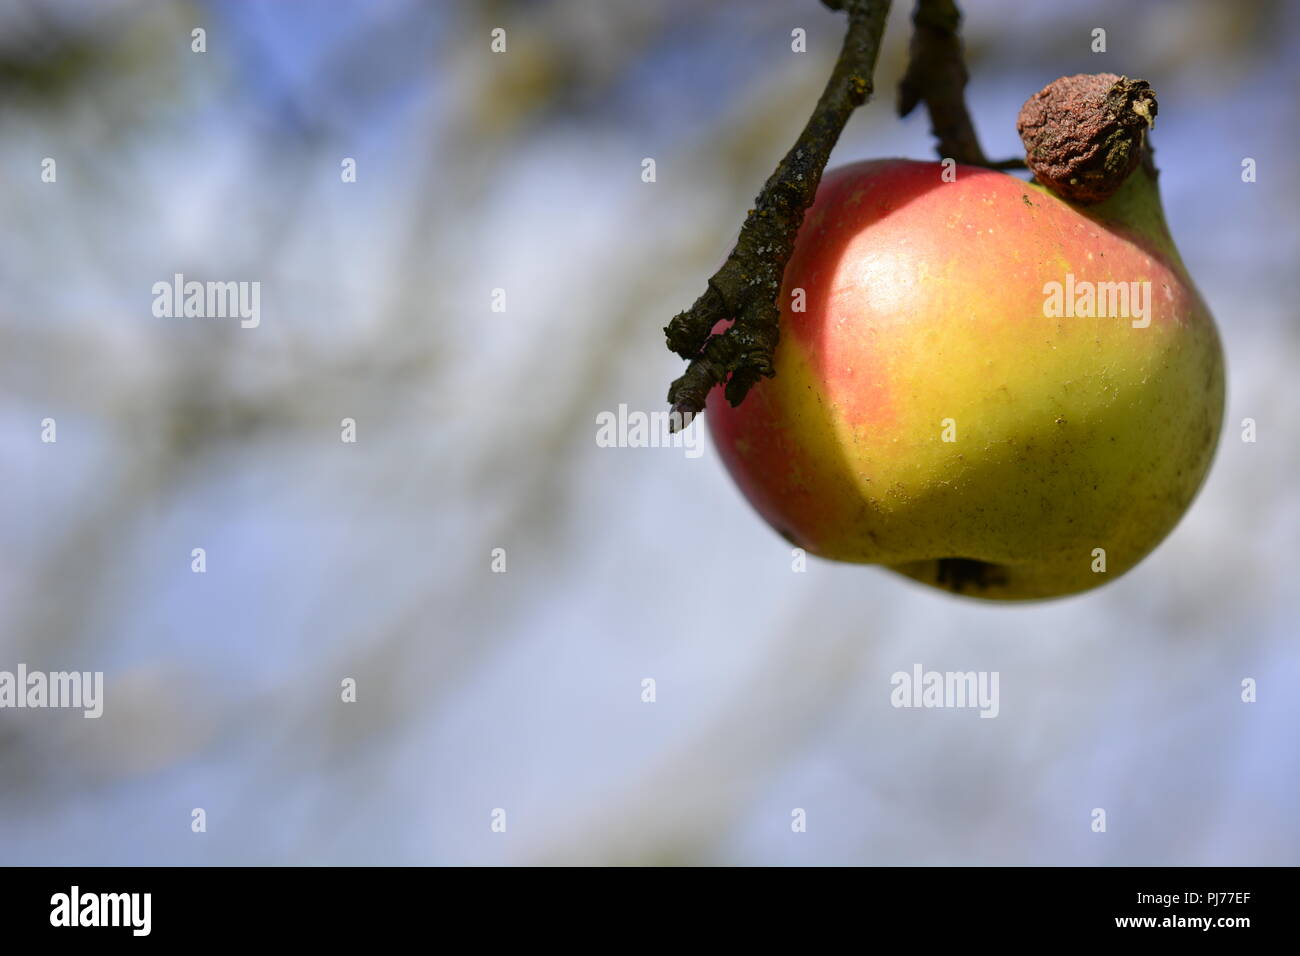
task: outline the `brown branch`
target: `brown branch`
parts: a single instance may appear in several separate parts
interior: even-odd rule
[[[965,65],[959,31],[961,15],[954,0],[918,0],[913,19],[914,26],[908,68],[899,86],[897,107],[900,117],[909,115],[919,103],[924,102],[928,111],[940,158],[954,158],[958,163],[1002,169],[1023,168],[1024,162],[1018,159],[991,162],[984,154],[964,99],[964,90],[969,78]]]
[[[679,426],[703,410],[711,388],[726,381],[725,397],[733,406],[739,404],[758,379],[774,375],[773,356],[779,337],[779,296],[784,271],[805,213],[812,202],[830,154],[852,112],[867,100],[873,89],[873,76],[890,0],[822,0],[830,8],[847,11],[849,23],[844,43],[830,78],[804,130],[763,187],[745,221],[734,249],[693,306],[674,317],[665,330],[669,348],[690,361],[685,373],[669,388],[668,398]],[[734,318],[734,325],[719,334],[711,334],[716,322]]]

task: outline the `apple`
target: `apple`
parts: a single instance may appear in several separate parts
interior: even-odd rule
[[[1081,206],[1005,172],[888,158],[827,171],[799,232],[781,292],[781,339],[774,358],[776,377],[761,380],[736,408],[714,387],[706,406],[710,432],[731,475],[755,509],[792,544],[827,559],[882,565],[929,585],[989,599],[1041,599],[1089,590],[1130,570],[1171,531],[1204,481],[1224,416],[1224,362],[1216,328],[1168,233],[1151,169],[1140,165],[1103,201]]]

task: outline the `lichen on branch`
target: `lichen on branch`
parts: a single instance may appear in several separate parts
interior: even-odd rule
[[[724,382],[727,402],[737,406],[757,381],[775,374],[773,359],[779,338],[781,282],[806,210],[812,203],[828,158],[852,112],[869,98],[890,0],[821,0],[827,7],[848,12],[848,29],[837,63],[804,130],[762,189],[746,219],[734,249],[691,308],[675,316],[665,330],[669,348],[691,363],[668,390],[675,430],[703,410],[709,391]],[[990,163],[981,149],[963,96],[967,78],[959,32],[961,17],[954,0],[917,0],[909,65],[899,90],[899,112],[905,116],[923,101],[929,113],[940,156],[966,164],[1006,169],[1025,166],[1019,159]],[[715,326],[722,320],[733,320],[729,328],[714,333]]]
[[[852,112],[869,98],[890,0],[822,0],[827,7],[848,12],[848,29],[836,65],[802,133],[766,182],[742,226],[736,246],[692,307],[674,317],[665,329],[669,348],[690,362],[685,373],[672,384],[667,395],[677,422],[686,421],[703,410],[710,389],[725,382],[726,399],[737,406],[757,380],[774,375],[773,357],[779,337],[779,297],[782,280],[803,217],[814,198],[829,156]],[[735,320],[730,327],[714,335],[714,325],[727,319]]]

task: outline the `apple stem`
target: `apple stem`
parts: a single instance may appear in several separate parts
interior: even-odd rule
[[[936,153],[941,158],[950,158],[961,164],[1001,169],[1024,168],[1025,162],[1018,158],[995,162],[989,160],[983,150],[965,102],[964,92],[969,76],[965,63],[959,30],[962,17],[954,0],[918,0],[913,18],[914,29],[910,46],[908,67],[898,89],[897,113],[901,118],[909,115],[919,103],[924,102],[931,119],[932,131],[937,140]]]

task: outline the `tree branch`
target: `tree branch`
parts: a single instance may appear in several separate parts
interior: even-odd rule
[[[726,382],[725,398],[735,407],[760,378],[774,375],[773,356],[779,337],[779,296],[784,271],[805,213],[813,200],[828,158],[852,112],[869,98],[890,0],[822,0],[828,8],[847,11],[849,23],[842,50],[826,86],[804,130],[763,187],[745,221],[734,249],[693,306],[674,317],[665,329],[669,348],[690,362],[685,373],[670,386],[668,397],[678,427],[704,409],[707,396],[713,386]],[[734,318],[734,324],[723,332],[712,334],[717,321]]]
[[[969,78],[964,62],[960,31],[961,14],[953,0],[918,0],[913,18],[914,32],[911,40],[909,65],[899,87],[897,108],[900,117],[907,116],[920,102],[924,102],[930,116],[933,133],[937,139],[937,153],[942,158],[951,158],[962,164],[1004,169],[1025,167],[1020,159],[990,162],[983,152],[964,99],[964,90]]]

